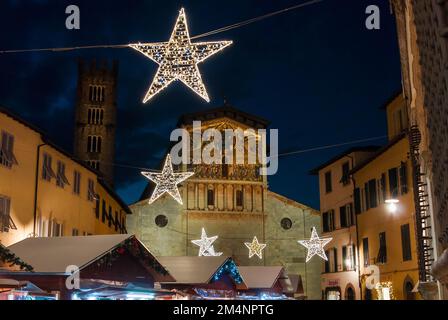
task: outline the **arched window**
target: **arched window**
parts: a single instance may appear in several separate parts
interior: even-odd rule
[[[372,300],[372,291],[371,289],[367,289],[366,287],[365,294],[365,300]]]
[[[88,136],[87,143],[87,152],[94,153],[100,153],[102,148],[102,138],[98,136]]]
[[[92,136],[88,136],[87,143],[87,152],[91,152],[92,146]]]
[[[97,137],[97,147],[96,151],[100,153],[101,152],[102,144],[102,139],[101,137]]]
[[[345,300],[355,300],[356,296],[355,298],[355,292],[352,286],[350,285],[352,284],[349,284],[346,289],[345,296]]]
[[[92,139],[91,152],[96,152],[97,150],[97,137],[95,136],[93,136]]]
[[[89,101],[94,102],[104,102],[105,100],[105,86],[91,85],[89,87]]]
[[[243,190],[237,190],[236,193],[236,206],[242,207],[244,203],[244,201]]]
[[[215,193],[213,189],[208,189],[207,192],[207,205],[210,206],[214,206],[215,204]]]
[[[409,277],[407,277],[404,282],[404,299],[407,300],[415,300],[415,294],[414,291],[413,293],[414,285],[412,281]]]

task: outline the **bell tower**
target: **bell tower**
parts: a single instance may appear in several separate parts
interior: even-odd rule
[[[78,66],[78,85],[77,94],[75,122],[74,153],[76,157],[84,161],[90,166],[100,172],[108,183],[113,186],[114,177],[115,139],[117,102],[116,104],[117,92],[118,61],[114,61],[111,66],[106,60],[98,64],[95,60],[87,64],[81,59]]]

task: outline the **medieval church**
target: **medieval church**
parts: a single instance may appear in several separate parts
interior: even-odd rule
[[[290,274],[299,274],[302,278],[304,293],[309,299],[321,299],[320,284],[321,260],[313,258],[309,263],[305,263],[306,249],[298,244],[296,240],[309,239],[313,225],[320,231],[319,213],[313,209],[277,194],[269,189],[266,176],[259,175],[259,165],[249,164],[234,165],[230,164],[194,164],[177,168],[180,171],[191,171],[196,173],[179,187],[183,200],[182,206],[167,194],[151,204],[147,203],[155,187],[150,182],[141,196],[140,201],[130,206],[133,214],[128,217],[127,223],[128,231],[136,235],[156,256],[169,256],[198,255],[198,247],[190,241],[201,238],[201,232],[204,227],[208,236],[218,236],[217,240],[213,243],[215,250],[233,258],[239,265],[246,266],[258,265],[273,266],[284,266]],[[201,121],[202,131],[212,128],[223,132],[227,129],[265,129],[269,126],[266,120],[240,111],[226,104],[220,108],[182,116],[177,126],[193,134],[193,121]],[[260,243],[267,244],[261,260],[256,255],[249,259],[249,250],[243,243],[251,242],[255,235]]]
[[[196,164],[174,168],[179,171],[194,171],[194,175],[179,186],[183,201],[182,206],[167,194],[151,204],[147,203],[155,187],[150,182],[140,197],[140,201],[130,206],[133,214],[127,217],[127,232],[135,235],[157,256],[198,256],[198,247],[190,241],[201,238],[202,227],[206,230],[208,236],[218,236],[217,240],[213,243],[215,250],[233,258],[239,265],[246,266],[256,265],[275,266],[284,266],[289,274],[301,275],[304,294],[310,299],[321,299],[320,284],[321,260],[316,258],[305,264],[306,250],[296,241],[309,238],[313,226],[320,232],[320,219],[319,212],[269,190],[267,177],[259,174],[260,165],[246,164]],[[97,63],[87,63],[80,61],[79,66],[78,91],[76,109],[75,138],[75,155],[84,161],[103,175],[109,185],[113,185],[115,145],[116,114],[117,110],[116,99],[118,66],[116,62],[111,65],[105,62]],[[268,121],[241,111],[227,104],[219,108],[182,116],[177,127],[185,129],[192,135],[193,129],[193,121],[201,121],[201,131],[212,128],[223,132],[227,129],[255,130],[268,128]],[[251,242],[255,235],[260,243],[267,245],[262,254],[262,260],[256,256],[249,258],[249,250],[243,243]]]

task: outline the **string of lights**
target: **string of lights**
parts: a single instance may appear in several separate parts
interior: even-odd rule
[[[366,142],[382,140],[388,137],[385,135],[383,136],[379,136],[362,139],[355,140],[339,143],[313,147],[305,149],[301,149],[280,153],[279,152],[278,158],[283,157],[302,154],[312,152],[324,150],[334,148]],[[150,172],[160,172],[160,170],[150,169],[146,167],[133,165],[124,163],[114,162],[104,162],[103,160],[102,164],[121,168],[137,170],[139,172],[143,171]],[[24,152],[35,153],[35,149],[27,149],[16,146],[14,147]],[[71,159],[82,162],[83,160],[79,158],[73,157]]]
[[[302,8],[319,3],[325,0],[313,0],[307,2],[296,5],[260,16],[246,20],[223,27],[204,33],[191,37],[192,40],[201,38],[220,33],[230,30],[248,25],[274,16]],[[112,44],[90,45],[83,46],[61,47],[34,48],[28,49],[20,49],[0,50],[0,54],[28,53],[35,52],[61,52],[78,50],[89,49],[107,49],[112,48],[117,49],[128,48],[134,44],[127,43],[129,44]],[[169,42],[157,42],[159,43],[152,43],[152,44],[156,45],[165,44]],[[145,43],[145,45],[150,45],[151,43]]]
[[[304,149],[295,150],[282,153],[278,153],[280,154],[276,157],[283,157],[311,152],[324,150],[334,148],[355,144],[368,142],[381,140],[387,138],[387,136],[379,136],[368,138],[349,141],[340,143],[321,146]],[[124,164],[107,162],[102,162],[106,165],[112,165],[112,166],[138,170],[142,171],[159,172],[159,170],[154,170],[136,166],[133,166],[128,164]]]

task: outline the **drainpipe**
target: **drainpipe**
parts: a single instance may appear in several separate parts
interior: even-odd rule
[[[359,235],[358,221],[356,212],[354,212],[355,221],[356,235],[356,239],[357,259],[357,264],[358,280],[358,284],[360,292],[360,300],[363,300],[363,292],[361,280],[361,275],[360,271],[361,267],[360,256]],[[354,178],[354,175],[351,175],[351,179],[353,183],[353,196],[354,198],[354,191],[356,188],[356,182]],[[352,166],[351,167],[353,170],[354,166],[354,158],[351,156],[347,155],[347,157],[351,159]],[[353,210],[356,211],[355,206],[355,199],[353,198]]]
[[[45,146],[48,144],[44,143],[43,144],[39,144],[37,148],[36,168],[35,177],[35,183],[34,202],[34,206],[33,213],[34,217],[33,230],[33,237],[36,237],[36,233],[37,213],[37,202],[38,192],[39,178],[40,158],[40,151],[41,147]]]

